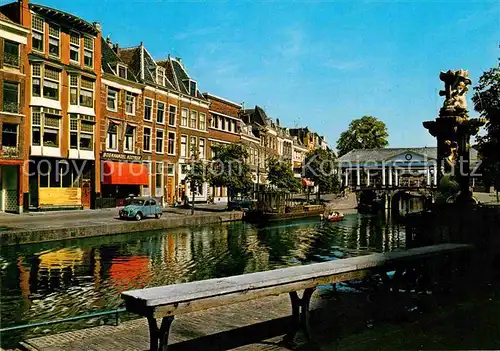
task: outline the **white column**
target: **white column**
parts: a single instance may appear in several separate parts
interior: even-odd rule
[[[399,176],[398,172],[399,174],[397,167],[395,170],[395,186],[399,186]]]
[[[389,182],[389,186],[392,186],[393,184],[392,174],[393,170],[392,172],[392,167],[388,167]]]
[[[427,183],[428,186],[432,185],[431,184],[431,180],[430,169],[428,166],[426,169]]]
[[[360,180],[361,182],[360,175],[360,167],[358,163],[356,171],[357,182],[357,186],[360,186]]]
[[[345,185],[346,187],[349,186],[349,174],[350,170],[351,169],[347,168],[345,170]]]
[[[366,170],[367,174],[367,186],[370,186],[370,170],[368,169]]]
[[[386,176],[385,171],[386,173],[385,166],[382,166],[382,185],[385,186],[386,184]]]

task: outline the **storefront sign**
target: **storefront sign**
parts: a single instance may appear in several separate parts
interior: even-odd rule
[[[103,152],[101,158],[104,159],[118,160],[133,161],[141,161],[141,159],[142,159],[140,155],[130,154],[121,153]]]

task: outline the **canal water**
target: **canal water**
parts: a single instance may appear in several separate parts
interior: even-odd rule
[[[324,223],[314,219],[278,222],[261,227],[240,222],[209,226],[175,229],[166,231],[135,233],[2,248],[0,259],[1,285],[1,328],[74,316],[119,308],[121,303],[120,293],[125,290],[235,275],[284,267],[338,259],[376,252],[381,252],[405,248],[405,229],[382,216],[365,216],[355,213],[347,214],[344,221],[336,223]],[[57,332],[94,323],[96,320],[82,320],[71,325],[63,324],[1,334],[2,344],[50,332]]]

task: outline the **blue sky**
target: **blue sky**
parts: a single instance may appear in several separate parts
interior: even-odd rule
[[[434,119],[443,100],[437,95],[441,85],[438,75],[441,70],[467,68],[475,83],[483,71],[495,66],[500,55],[500,2],[488,1],[464,2],[436,1],[365,2],[330,1],[192,2],[93,0],[37,0],[43,4],[70,12],[92,22],[101,21],[104,36],[108,35],[122,47],[133,46],[142,41],[155,58],[160,59],[169,55],[181,57],[192,77],[198,80],[200,89],[252,107],[256,104],[263,106],[271,117],[278,117],[285,126],[307,126],[326,136],[331,146],[335,146],[338,137],[352,119],[371,114],[388,125],[390,147],[434,145],[434,140],[422,126],[422,121]]]

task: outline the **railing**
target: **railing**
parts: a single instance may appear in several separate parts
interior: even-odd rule
[[[15,67],[19,67],[20,59],[19,60],[19,55],[17,55],[10,53],[4,52],[4,64],[10,66]]]
[[[109,315],[115,315],[115,325],[119,325],[119,319],[118,314],[123,312],[127,312],[125,308],[120,308],[108,311],[98,312],[76,316],[46,321],[13,326],[9,327],[1,328],[0,333],[2,333],[16,330],[20,330],[37,327],[63,323],[98,317]]]
[[[15,158],[19,157],[20,153],[20,151],[18,147],[10,146],[0,146],[0,156],[4,158]]]
[[[20,106],[18,102],[15,102],[3,101],[3,107],[2,111],[4,112],[15,113],[19,113],[20,109]]]

